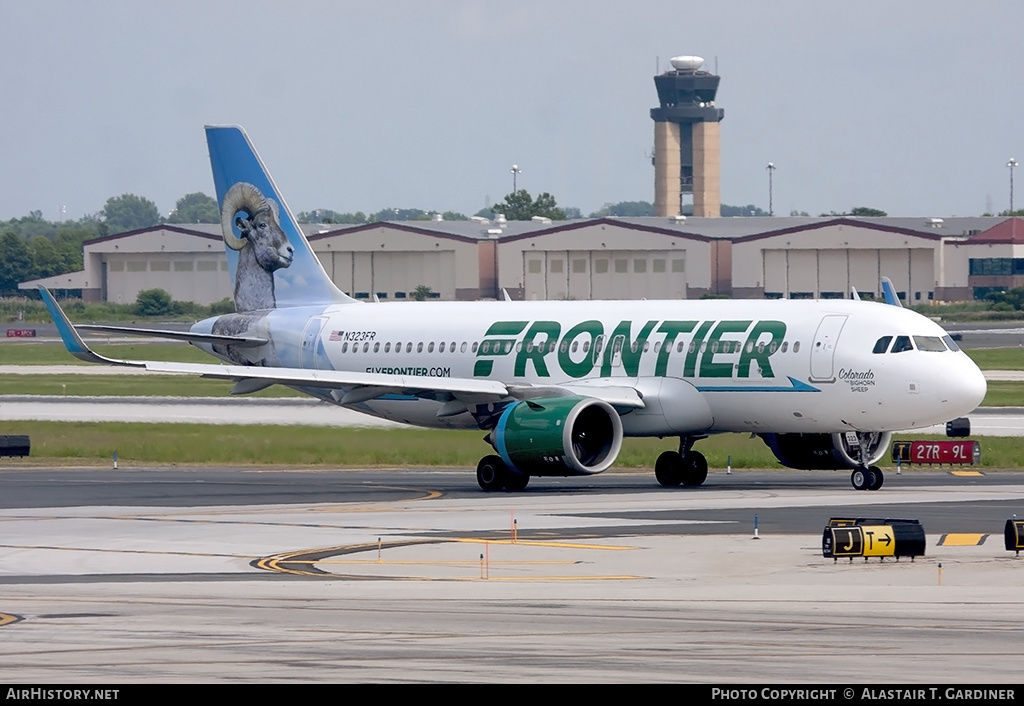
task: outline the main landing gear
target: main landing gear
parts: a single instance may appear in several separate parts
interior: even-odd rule
[[[876,466],[865,467],[861,466],[853,470],[851,477],[851,483],[856,490],[870,490],[874,491],[880,489],[884,482],[884,475],[881,469]]]
[[[489,455],[480,460],[477,467],[477,477],[478,483],[482,490],[489,492],[493,492],[502,490],[517,491],[525,489],[529,481],[529,476],[509,467],[499,455]]]
[[[707,478],[708,470],[707,460],[702,453],[692,450],[692,445],[698,439],[694,437],[681,437],[679,451],[666,451],[658,457],[655,467],[655,474],[658,481],[663,487],[675,487],[681,484],[690,487],[696,487],[702,485]]]

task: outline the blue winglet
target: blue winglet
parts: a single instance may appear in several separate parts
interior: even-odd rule
[[[140,363],[107,358],[92,351],[85,343],[66,315],[59,306],[50,292],[40,284],[38,287],[44,303],[53,319],[59,333],[66,348],[71,355],[86,362],[139,367]]]
[[[882,291],[885,303],[902,308],[902,304],[895,291],[894,286],[888,277],[882,277],[881,280]]]

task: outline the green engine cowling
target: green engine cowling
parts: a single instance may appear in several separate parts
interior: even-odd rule
[[[530,476],[559,475],[589,475],[599,473],[611,466],[621,449],[623,434],[621,420],[616,412],[608,403],[594,398],[571,396],[563,397],[530,399],[509,406],[503,413],[488,439],[508,466]]]

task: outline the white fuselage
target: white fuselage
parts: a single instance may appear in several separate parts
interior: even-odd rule
[[[981,402],[987,386],[979,369],[934,322],[911,311],[883,304],[857,301],[699,300],[691,301],[445,302],[336,305],[303,320],[305,326],[285,318],[296,313],[285,308],[267,313],[272,342],[265,353],[271,365],[384,374],[500,381],[508,385],[565,386],[585,396],[587,387],[635,387],[645,401],[645,410],[622,410],[626,435],[658,435],[729,431],[780,432],[892,431],[934,425],[969,413]],[[477,427],[471,414],[438,415],[451,395],[386,395],[349,405],[372,415],[428,427]],[[644,415],[654,413],[659,422],[643,422]]]

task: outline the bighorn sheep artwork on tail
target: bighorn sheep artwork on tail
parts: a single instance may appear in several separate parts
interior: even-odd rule
[[[230,248],[239,252],[234,289],[234,299],[237,312],[271,309],[276,307],[274,271],[291,266],[294,251],[279,223],[279,210],[276,201],[267,198],[252,184],[240,182],[233,185],[223,199],[221,226],[225,243]],[[233,226],[238,227],[242,237],[235,236]],[[236,217],[239,212],[246,215]]]
[[[292,262],[294,250],[280,226],[279,206],[273,199],[267,198],[251,183],[240,182],[233,185],[224,196],[221,212],[221,222],[224,241],[227,247],[238,252],[234,289],[235,314],[221,316],[213,326],[213,333],[228,335],[241,335],[264,327],[265,311],[276,308],[275,284],[274,273],[279,269],[288,268]],[[236,363],[247,365],[263,365],[266,360],[260,349],[241,349],[230,346],[215,345],[213,349]],[[234,227],[239,229],[240,236],[235,236]]]

